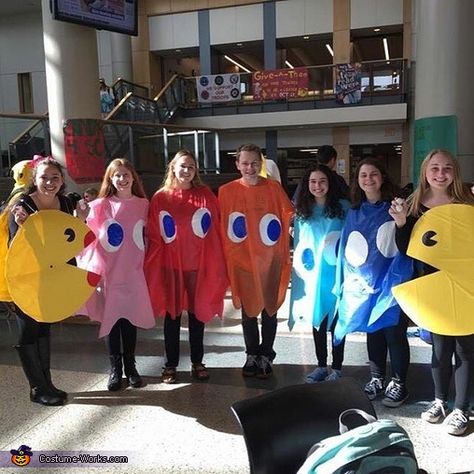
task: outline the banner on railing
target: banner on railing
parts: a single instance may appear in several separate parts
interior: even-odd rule
[[[361,101],[361,66],[358,62],[354,64],[337,64],[335,68],[335,86],[334,88],[337,102],[344,104],[354,104]]]
[[[71,119],[66,121],[63,127],[64,132],[65,154],[66,165],[70,176],[75,183],[84,183],[101,181],[105,171],[105,164],[106,160],[105,145],[102,123],[94,119]]]
[[[257,71],[252,74],[252,87],[254,100],[271,100],[295,98],[307,96],[308,90],[308,69],[304,67],[298,67],[300,68]]]
[[[240,75],[236,73],[232,74],[206,75],[196,77],[197,90],[199,102],[211,103],[212,102],[224,102],[240,100],[241,96],[240,87]]]

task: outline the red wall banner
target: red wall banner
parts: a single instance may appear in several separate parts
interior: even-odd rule
[[[271,100],[304,97],[308,94],[308,70],[304,67],[299,68],[257,71],[252,74],[252,87],[254,100]]]
[[[68,173],[75,183],[84,183],[101,181],[105,171],[105,165],[106,159],[104,135],[101,122],[93,119],[71,119],[66,121],[63,128],[64,132],[65,157]]]

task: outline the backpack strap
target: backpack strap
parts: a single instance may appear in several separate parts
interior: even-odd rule
[[[350,429],[345,422],[344,419],[351,415],[358,415],[363,418],[366,422],[366,424],[372,423],[378,420],[375,417],[362,410],[358,409],[347,409],[340,414],[339,419],[339,430],[340,434],[347,433]]]

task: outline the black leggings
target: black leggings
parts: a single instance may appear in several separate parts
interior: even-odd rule
[[[315,345],[315,349],[319,367],[327,367],[328,348],[327,339],[327,329],[328,317],[325,317],[318,330],[317,328],[313,327],[313,337]],[[332,369],[341,370],[344,356],[345,338],[337,345],[334,345],[334,340],[331,336],[332,352]],[[337,321],[337,316],[332,322],[330,331],[333,336],[335,327]]]
[[[381,329],[372,333],[367,333],[367,346],[371,375],[373,377],[380,378],[384,378],[386,374],[386,365],[387,353],[389,351],[392,370],[392,377],[405,384],[407,375],[410,358],[410,351],[406,332],[408,324],[408,318],[402,313],[397,325]]]
[[[35,344],[39,338],[50,337],[50,331],[51,323],[46,323],[38,322],[26,314],[17,306],[15,306],[16,318],[19,331],[18,344],[20,345]]]
[[[179,363],[180,351],[180,338],[181,316],[173,318],[167,313],[164,323],[164,332],[166,359],[166,367],[177,367]],[[203,338],[204,336],[204,323],[196,318],[193,313],[188,312],[188,329],[191,361],[194,365],[202,363],[204,352]]]
[[[263,310],[261,314],[261,343],[258,325],[258,317],[248,317],[242,307],[242,325],[246,351],[247,355],[260,355],[268,357],[269,359],[273,361],[276,355],[275,351],[273,349],[277,328],[277,314],[269,315],[266,310]]]
[[[105,342],[110,355],[118,355],[122,353],[122,344],[123,346],[123,354],[134,355],[136,346],[137,334],[137,329],[129,320],[122,318],[115,323],[110,332],[105,338]]]
[[[469,408],[470,388],[470,380],[474,366],[474,335],[462,336],[448,336],[432,334],[432,373],[435,389],[435,397],[447,402],[450,383],[453,370],[452,362],[453,354],[455,361],[454,373],[455,393],[455,400],[454,407],[465,411]]]

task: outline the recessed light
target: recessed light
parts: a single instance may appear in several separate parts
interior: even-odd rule
[[[238,43],[236,44],[238,47],[242,47],[244,45],[242,43]]]
[[[175,52],[180,53],[181,51],[181,49],[176,49]]]
[[[309,40],[310,38],[310,36],[303,36],[304,41],[305,40]]]
[[[374,28],[373,31],[376,32],[380,32],[381,30],[381,28]]]

